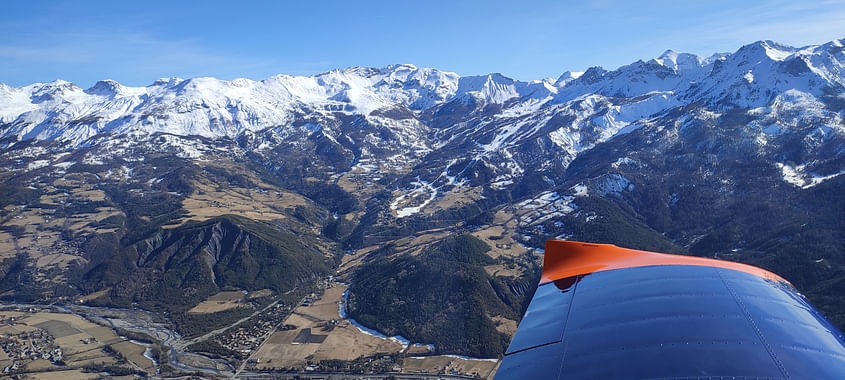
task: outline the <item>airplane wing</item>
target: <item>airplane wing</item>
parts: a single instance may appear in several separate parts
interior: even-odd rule
[[[826,319],[786,280],[770,272],[748,265],[711,259],[664,254],[620,248],[612,245],[548,240],[540,283],[496,374],[496,379],[768,379],[845,379],[845,336]]]

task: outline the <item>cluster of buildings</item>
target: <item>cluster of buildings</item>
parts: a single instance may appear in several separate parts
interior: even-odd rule
[[[265,337],[273,331],[276,326],[280,326],[291,310],[289,306],[280,303],[250,320],[250,324],[246,326],[241,326],[230,329],[216,336],[215,341],[222,346],[226,348],[240,353],[246,356],[259,346]],[[282,330],[288,327],[286,326],[278,328]]]
[[[331,373],[334,372],[341,372],[355,374],[373,374],[396,373],[402,370],[399,364],[399,357],[389,355],[377,354],[376,356],[370,357],[363,357],[350,361],[335,360],[325,361],[318,363],[307,363],[303,369],[306,372],[319,372],[323,371]]]
[[[2,348],[4,354],[0,356],[0,366],[2,366],[2,374],[10,374],[22,369],[27,362],[41,359],[48,360],[54,363],[63,363],[62,350],[53,344],[54,337],[47,332],[39,329],[27,332],[23,332],[16,334],[4,334],[0,335],[0,348]],[[14,322],[14,318],[10,318],[10,320],[0,319],[0,324],[12,325]]]
[[[77,256],[81,256],[83,251],[82,246],[83,242],[79,239],[67,240],[61,239],[57,239],[48,249],[43,247],[39,247],[38,250],[42,253],[48,254],[53,254],[57,253],[62,254]]]

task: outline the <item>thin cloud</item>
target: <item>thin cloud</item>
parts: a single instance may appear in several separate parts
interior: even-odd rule
[[[699,43],[702,47],[715,46],[723,46],[727,43],[738,45],[764,39],[794,45],[818,44],[845,37],[845,31],[842,27],[842,20],[845,20],[845,9],[828,7],[817,4],[807,4],[797,3],[774,10],[770,7],[760,6],[748,9],[740,14],[725,14],[689,29],[674,40],[690,41],[693,34],[699,35]],[[827,2],[839,4],[843,2]]]
[[[837,12],[829,12],[792,19],[733,26],[718,28],[714,31],[714,37],[750,42],[747,38],[758,39],[768,39],[789,44],[815,44],[827,42],[832,39],[845,38],[845,30],[841,29],[845,18],[845,10]]]
[[[196,40],[169,40],[148,33],[128,30],[89,30],[80,32],[64,33],[45,32],[40,34],[29,34],[15,43],[0,43],[0,58],[6,63],[0,63],[0,67],[8,65],[10,70],[22,64],[38,64],[54,66],[78,66],[98,68],[105,74],[110,72],[119,73],[133,72],[148,76],[150,81],[160,76],[180,75],[189,77],[207,75],[226,77],[238,76],[253,72],[270,70],[274,66],[273,62],[249,57],[242,57],[211,50],[204,47]]]
[[[0,58],[25,62],[37,62],[50,61],[75,64],[80,63],[90,62],[91,57],[72,48],[61,46],[39,47],[33,47],[14,45],[0,45]]]

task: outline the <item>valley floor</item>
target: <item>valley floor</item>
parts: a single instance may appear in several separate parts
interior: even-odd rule
[[[492,378],[498,365],[497,360],[468,358],[449,355],[432,355],[433,346],[412,343],[394,337],[386,337],[341,316],[346,285],[325,280],[322,294],[310,294],[280,323],[249,339],[258,344],[240,360],[216,358],[189,351],[187,347],[204,340],[210,340],[236,326],[241,326],[252,318],[259,318],[265,310],[276,311],[274,303],[231,325],[196,338],[185,338],[160,321],[160,317],[144,311],[71,305],[65,306],[0,304],[0,370],[9,369],[4,375],[16,374],[23,378],[45,378],[80,379],[95,378],[107,373],[117,374],[119,368],[129,374],[142,373],[163,378],[172,378],[190,374],[201,374],[206,378],[326,378],[347,379],[357,378],[440,379]],[[121,335],[117,332],[142,334],[157,342],[150,344]],[[151,353],[153,348],[167,353]]]

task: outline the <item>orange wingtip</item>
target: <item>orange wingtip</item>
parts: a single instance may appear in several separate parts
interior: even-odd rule
[[[667,265],[682,265],[715,267],[736,270],[756,275],[774,281],[789,283],[785,279],[771,272],[749,265],[733,262],[704,258],[651,252],[623,248],[608,244],[596,244],[570,241],[550,240],[546,242],[543,270],[540,282],[542,284],[560,279],[609,270],[648,266]]]

